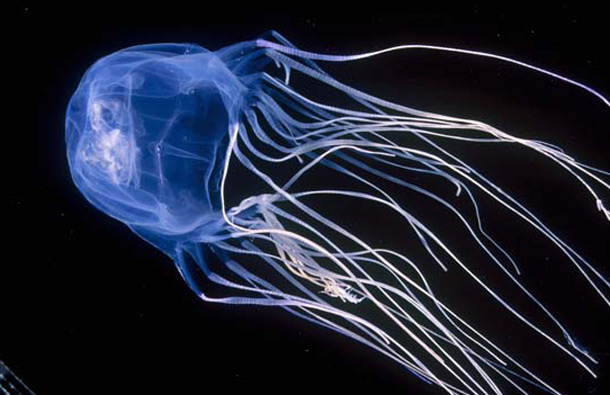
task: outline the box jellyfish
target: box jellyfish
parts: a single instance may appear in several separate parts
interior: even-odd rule
[[[541,391],[559,395],[561,390],[509,350],[463,312],[453,309],[437,279],[447,275],[488,299],[505,316],[574,365],[595,377],[595,359],[576,340],[558,317],[521,276],[534,263],[513,255],[500,238],[486,230],[481,200],[509,216],[550,245],[596,297],[608,305],[609,281],[597,268],[539,218],[522,200],[500,187],[485,171],[451,149],[453,143],[477,146],[516,147],[531,153],[586,193],[593,208],[610,221],[610,212],[602,200],[610,189],[610,173],[583,163],[554,144],[510,134],[483,122],[429,112],[382,99],[339,81],[323,69],[332,62],[353,62],[400,50],[448,51],[508,64],[587,92],[610,107],[608,100],[590,87],[541,68],[498,55],[446,47],[407,45],[366,54],[342,56],[302,51],[275,32],[262,38],[211,51],[195,44],[158,44],[129,47],[98,60],[85,74],[69,104],[66,117],[67,155],[73,181],[88,201],[170,257],[188,286],[204,301],[232,304],[275,306],[369,346],[406,368],[410,373],[450,394],[493,394]],[[456,222],[480,257],[470,261],[439,224],[430,221],[412,204],[417,198],[438,209],[436,214]],[[389,247],[377,238],[366,237],[361,229],[378,218],[402,225],[399,236],[416,241],[409,248]],[[361,206],[362,213],[350,219],[338,218],[343,204]],[[480,273],[490,267],[500,280]],[[376,208],[375,219],[367,210]]]

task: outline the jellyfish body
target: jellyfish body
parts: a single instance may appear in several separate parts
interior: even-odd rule
[[[261,39],[238,44],[212,52],[194,44],[157,44],[127,48],[99,60],[86,72],[68,107],[66,119],[66,145],[71,173],[76,186],[93,205],[124,224],[172,258],[184,279],[201,299],[214,302],[281,306],[292,313],[364,343],[406,367],[410,372],[452,394],[500,394],[505,383],[525,394],[524,383],[550,393],[561,393],[521,362],[516,360],[434,295],[434,283],[406,253],[377,247],[309,205],[309,200],[327,197],[353,199],[381,206],[405,222],[434,262],[444,270],[460,270],[509,314],[593,375],[594,359],[578,346],[562,323],[519,280],[519,266],[507,251],[483,229],[474,192],[483,194],[549,240],[566,258],[607,304],[609,281],[520,202],[442,145],[447,140],[516,144],[535,151],[572,177],[589,192],[600,213],[610,218],[600,196],[609,190],[608,173],[583,164],[556,147],[543,142],[516,137],[478,121],[457,118],[409,108],[374,97],[338,82],[313,61],[352,61],[384,52],[353,56],[329,56],[301,51],[274,32],[271,40]],[[496,268],[554,325],[559,337],[526,318],[472,270],[450,246],[387,188],[387,184],[412,191],[443,207],[462,224],[463,228]],[[229,208],[226,186],[231,166],[236,162],[262,182],[267,192],[251,195]],[[354,107],[339,107],[314,100],[291,86],[291,74],[297,73],[351,100]],[[301,179],[318,167],[354,181],[351,188],[298,189]],[[413,173],[441,179],[474,208],[475,215],[464,214],[456,204],[412,180]],[[599,93],[572,80],[514,60],[493,55],[441,47],[405,46],[387,50],[417,48],[456,51],[515,63],[583,88],[610,105]],[[216,298],[207,293],[205,281],[224,286],[228,294]],[[406,135],[420,143],[411,147],[397,142],[396,135]],[[252,262],[275,274],[265,278]],[[365,311],[373,309],[381,319],[375,322]],[[274,177],[274,168],[284,169],[283,177]]]

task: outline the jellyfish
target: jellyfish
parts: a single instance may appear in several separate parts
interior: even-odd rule
[[[498,306],[501,311],[595,378],[595,360],[520,276],[528,268],[486,228],[481,199],[511,216],[552,245],[598,298],[609,305],[608,279],[587,259],[546,225],[528,206],[450,148],[453,141],[473,145],[517,146],[554,165],[586,192],[601,215],[610,218],[602,197],[610,190],[610,173],[583,163],[554,144],[513,135],[480,121],[433,113],[385,100],[341,82],[323,69],[324,65],[376,57],[385,53],[411,50],[446,51],[508,63],[584,90],[610,107],[609,100],[588,86],[536,66],[498,55],[455,48],[420,45],[405,45],[357,55],[330,55],[303,51],[276,32],[213,51],[196,44],[152,44],[129,47],[99,59],[86,72],[68,105],[66,117],[67,156],[72,179],[85,198],[98,209],[128,226],[136,234],[171,258],[184,281],[205,302],[280,307],[299,317],[363,343],[407,369],[412,374],[448,394],[530,393],[532,389],[560,395],[554,385],[505,349],[442,296],[435,285],[438,273],[456,273]],[[441,227],[429,223],[402,193],[418,196],[455,221],[490,266],[550,324],[545,326],[521,311],[450,242]],[[403,223],[402,234],[415,240],[419,250],[388,247],[360,234],[361,225],[371,221],[367,208],[378,207],[379,216]],[[363,207],[357,218],[335,218],[342,201]]]

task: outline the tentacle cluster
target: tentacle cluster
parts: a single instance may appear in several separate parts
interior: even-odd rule
[[[588,166],[548,143],[514,136],[484,123],[421,111],[379,99],[340,83],[312,61],[349,61],[375,55],[329,56],[300,51],[278,35],[276,43],[259,39],[254,56],[273,61],[285,71],[283,78],[263,72],[249,77],[261,83],[252,106],[231,125],[221,184],[222,213],[229,230],[225,236],[213,242],[214,248],[228,252],[227,268],[243,282],[210,272],[208,278],[250,296],[215,299],[201,293],[203,300],[282,306],[295,314],[360,341],[401,364],[422,379],[435,384],[451,394],[502,394],[500,380],[522,393],[528,393],[525,383],[554,394],[560,392],[510,355],[434,295],[434,283],[414,260],[403,252],[379,248],[360,238],[354,229],[348,228],[313,207],[310,200],[319,197],[353,199],[387,208],[405,221],[425,250],[443,271],[460,269],[505,310],[593,375],[594,359],[575,342],[559,319],[519,280],[522,267],[484,228],[477,198],[485,196],[513,214],[555,245],[605,303],[610,305],[608,280],[588,261],[548,227],[530,209],[460,157],[443,147],[443,141],[456,140],[480,144],[512,144],[522,146],[549,160],[587,190],[598,210],[610,221],[610,211],[603,205],[602,196],[610,191],[610,173]],[[563,339],[540,327],[518,311],[486,282],[440,235],[383,184],[401,188],[423,196],[452,214],[495,266],[563,335]],[[233,207],[227,207],[225,192],[230,168],[236,161],[265,183],[269,190],[261,195],[252,196]],[[291,74],[299,73],[352,98],[355,108],[343,108],[316,101],[290,85]],[[356,189],[299,189],[299,184],[308,173],[320,166],[355,181]],[[455,193],[472,207],[473,215],[466,215],[454,201],[417,184],[411,177],[396,177],[396,171],[438,177],[455,187]],[[257,258],[289,284],[291,290],[273,284],[245,263]],[[281,181],[262,167],[296,163],[300,164],[287,180]],[[518,64],[591,90],[566,78],[511,59],[490,56]],[[397,136],[408,136],[426,149],[405,146]],[[374,309],[386,324],[367,319],[366,309]],[[437,47],[412,46],[418,48],[454,51],[491,57],[481,53]],[[383,281],[374,274],[384,272]]]

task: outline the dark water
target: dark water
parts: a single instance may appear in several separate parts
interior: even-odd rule
[[[192,41],[213,50],[275,29],[303,49],[325,53],[355,53],[408,43],[453,46],[502,54],[548,68],[610,94],[607,24],[601,11],[557,4],[550,9],[504,10],[473,6],[433,11],[414,9],[384,15],[364,10],[353,16],[309,11],[281,14],[283,8],[254,6],[236,13],[237,6],[213,11],[207,4],[126,9],[98,3],[69,8],[22,6],[5,14],[16,22],[3,58],[10,71],[4,76],[11,90],[4,117],[17,122],[5,124],[4,165],[8,188],[4,192],[6,219],[5,256],[0,267],[0,298],[3,312],[0,324],[0,358],[37,394],[141,393],[196,394],[214,392],[261,391],[273,394],[301,391],[435,394],[441,391],[418,380],[393,363],[364,346],[273,309],[204,304],[191,293],[167,258],[140,240],[123,225],[101,214],[85,201],[70,181],[63,145],[63,117],[67,102],[88,65],[102,56],[133,44]],[[363,62],[326,67],[332,75],[367,92],[424,110],[481,120],[512,133],[553,142],[584,162],[608,170],[610,166],[610,109],[576,88],[497,62],[436,53],[408,52]],[[580,342],[601,361],[597,382],[554,351],[514,332],[511,318],[489,318],[486,304],[474,295],[455,296],[456,308],[466,311],[525,361],[529,361],[565,394],[607,394],[610,369],[608,310],[559,253],[523,232],[524,228],[492,213],[489,221],[529,269],[525,282],[541,293]],[[488,172],[530,204],[562,237],[593,262],[607,277],[610,273],[610,224],[603,220],[582,188],[555,168],[519,150],[519,160],[505,160],[492,149],[462,148],[462,155],[476,165],[488,164]],[[391,244],[392,224],[387,223],[378,236]],[[452,277],[440,279],[451,294]],[[361,214],[360,225],[374,222]]]

